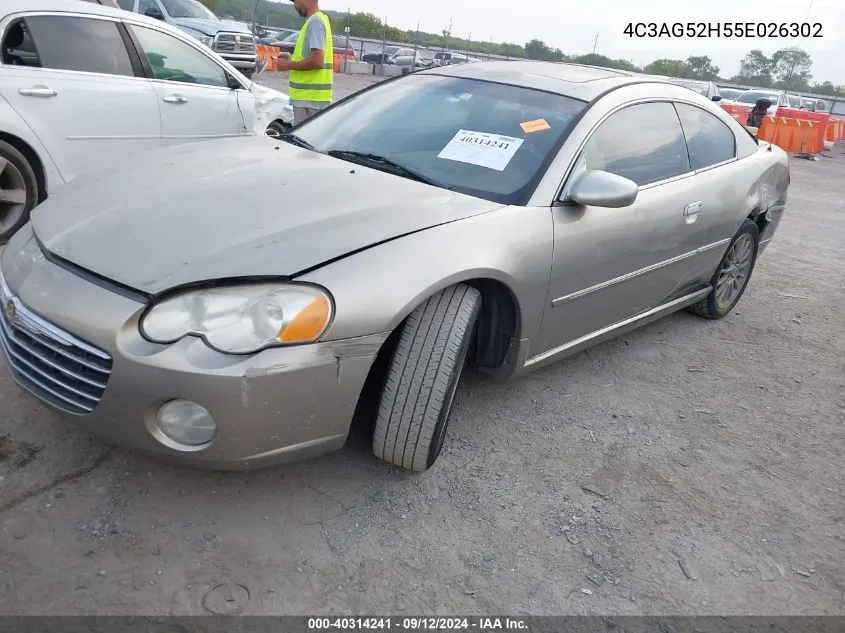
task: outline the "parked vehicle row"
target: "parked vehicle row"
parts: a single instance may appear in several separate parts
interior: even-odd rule
[[[418,472],[432,467],[446,444],[454,397],[466,364],[504,380],[515,378],[680,309],[718,320],[736,307],[785,210],[789,181],[788,155],[777,147],[762,146],[717,104],[690,89],[620,71],[544,62],[490,62],[429,69],[377,84],[331,106],[273,144],[258,138],[234,138],[123,157],[106,179],[91,174],[42,203],[8,245],[0,261],[0,347],[6,367],[21,388],[81,427],[123,445],[199,466],[245,470],[342,448],[359,404],[374,401],[372,452],[390,464]],[[19,10],[60,0],[11,0]],[[149,24],[126,24],[130,33]]]
[[[293,123],[293,114],[287,95],[255,84],[210,49],[183,32],[160,21],[93,3],[73,0],[6,0],[0,9],[0,174],[0,242],[4,241],[25,223],[31,209],[82,171],[121,164],[129,155],[163,146],[224,137],[280,132]]]
[[[256,70],[257,56],[255,36],[245,27],[240,27],[230,22],[224,22],[197,0],[116,0],[119,7],[125,10],[141,14],[170,24],[179,28],[207,46],[249,78]]]
[[[737,104],[753,106],[760,98],[769,99],[773,104],[769,110],[769,114],[773,115],[784,109],[819,111],[827,111],[827,105],[823,100],[812,98],[806,98],[777,89],[757,89],[747,90],[728,88],[720,88],[715,82],[666,77],[661,78],[699,93],[712,101],[727,104]]]
[[[333,36],[333,55],[340,55],[344,58],[354,61],[358,61],[358,54],[351,45],[347,45],[347,39],[343,36]],[[293,32],[283,39],[269,45],[278,48],[280,52],[293,54],[299,34],[298,32]]]

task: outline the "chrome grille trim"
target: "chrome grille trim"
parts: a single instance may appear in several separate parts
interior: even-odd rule
[[[71,335],[35,314],[12,294],[0,273],[0,350],[15,381],[28,391],[54,407],[73,414],[84,415],[92,412],[100,401],[106,388],[112,367],[112,360],[109,354]]]
[[[255,40],[252,35],[238,33],[222,32],[215,36],[213,51],[219,52],[243,53],[248,54],[256,52]],[[240,44],[236,41],[236,36],[240,36]]]

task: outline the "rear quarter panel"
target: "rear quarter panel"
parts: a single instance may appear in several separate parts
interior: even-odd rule
[[[49,194],[65,183],[60,174],[52,158],[33,131],[17,111],[6,100],[0,93],[0,134],[8,135],[23,142],[31,148],[39,158],[45,177],[47,193]],[[0,81],[2,81],[4,67],[0,64]]]

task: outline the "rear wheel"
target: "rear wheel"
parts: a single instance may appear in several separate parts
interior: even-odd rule
[[[746,219],[732,240],[718,268],[711,281],[712,291],[707,297],[689,307],[689,311],[708,319],[715,320],[721,319],[731,312],[744,294],[755,266],[759,248],[759,228],[752,220]]]
[[[481,306],[481,293],[469,285],[459,284],[446,289],[430,298],[410,315],[403,326],[397,346],[391,361],[381,395],[373,440],[373,452],[380,459],[408,470],[423,471],[431,467],[441,452],[458,383],[467,358]]]
[[[36,206],[38,199],[38,186],[35,171],[26,158],[13,146],[0,140],[0,244],[5,244],[18,229],[28,221],[30,212]]]

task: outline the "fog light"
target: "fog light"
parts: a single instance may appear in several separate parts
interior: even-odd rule
[[[217,430],[217,424],[209,412],[203,407],[193,402],[185,400],[173,400],[161,406],[157,414],[157,422],[162,433],[175,442],[191,446],[198,446],[206,444],[214,438]]]

